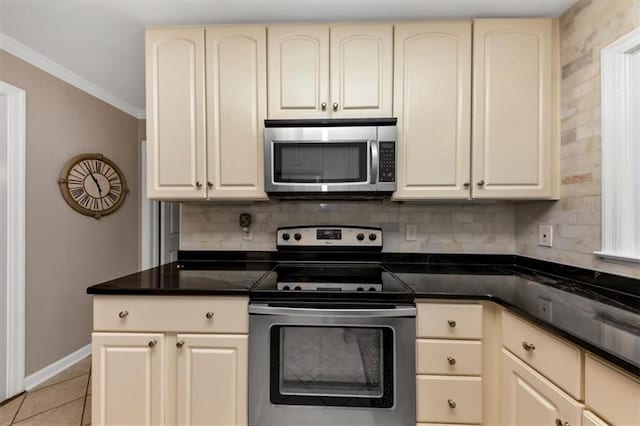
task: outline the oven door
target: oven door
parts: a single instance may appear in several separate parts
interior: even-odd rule
[[[250,424],[263,426],[280,425],[403,425],[415,423],[415,308],[410,306],[379,308],[327,309],[251,304],[250,311]]]
[[[270,193],[359,192],[375,191],[377,182],[378,148],[376,127],[356,127],[302,128],[265,128],[265,189]]]

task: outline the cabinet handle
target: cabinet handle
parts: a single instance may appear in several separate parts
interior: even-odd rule
[[[129,312],[125,310],[126,311],[123,311],[119,312],[118,317],[119,315],[119,318],[123,319],[129,315]]]
[[[451,357],[447,357],[447,360],[449,364],[453,366],[454,364],[455,366],[456,362],[455,358]]]
[[[525,341],[522,342],[522,347],[523,347],[525,351],[529,352],[535,350],[536,348],[534,344],[533,343],[529,343]]]
[[[563,426],[563,423],[561,419],[557,418],[556,420],[555,418],[555,425],[558,426]]]
[[[184,346],[185,342],[182,340],[181,340],[176,343],[176,347],[180,349],[181,348]]]
[[[457,404],[456,404],[454,400],[450,399],[448,399],[447,402],[449,406],[451,409],[455,409]]]
[[[485,185],[485,181],[483,180],[481,180],[477,182],[477,185],[481,187]]]
[[[155,339],[152,340],[148,342],[148,346],[151,348],[153,348],[157,345],[158,341]]]
[[[448,320],[447,322],[448,324],[451,328],[455,328],[457,324],[456,321],[452,320]]]
[[[202,183],[198,181],[197,182],[196,180],[195,185],[197,188],[201,188],[202,187]]]
[[[338,110],[339,104],[334,102],[332,106],[333,107],[333,111],[337,111]]]
[[[322,111],[326,111],[327,105],[327,103],[326,102],[322,102],[321,105],[321,107]]]
[[[470,187],[470,183],[468,182],[466,182],[462,185],[466,188],[469,188]]]
[[[205,315],[206,318],[208,319],[212,319],[214,315],[214,312],[207,312]]]

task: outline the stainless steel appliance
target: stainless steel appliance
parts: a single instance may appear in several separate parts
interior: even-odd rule
[[[383,231],[371,227],[317,227],[282,228],[277,231],[279,261],[277,267],[255,286],[250,297],[249,422],[250,426],[296,426],[309,425],[355,426],[374,425],[384,426],[415,425],[415,307],[410,289],[380,264]]]
[[[265,191],[273,195],[320,195],[355,194],[371,196],[388,195],[396,190],[396,118],[382,119],[285,120],[265,120],[264,145],[265,173]]]

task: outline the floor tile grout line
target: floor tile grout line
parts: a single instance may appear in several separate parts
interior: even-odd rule
[[[84,422],[84,416],[86,408],[86,404],[88,396],[89,385],[91,377],[91,368],[89,371],[89,377],[87,380],[83,402],[80,421],[80,426],[83,426]]]
[[[10,423],[8,424],[12,425],[14,423],[17,416],[26,398],[27,394],[27,392],[25,392],[20,403],[18,408],[15,412]]]
[[[15,420],[15,416],[11,425],[16,425],[27,420],[42,414],[47,413],[55,409],[59,408],[77,401],[83,398],[84,397],[81,397],[77,398],[59,405],[48,409],[44,411],[29,416],[19,420],[17,423]]]
[[[41,387],[36,388],[29,391],[26,393],[33,393],[38,392],[42,390],[47,389],[51,387],[77,378],[91,373],[87,372],[86,373],[82,373],[78,375],[62,380],[58,382],[54,383]]]

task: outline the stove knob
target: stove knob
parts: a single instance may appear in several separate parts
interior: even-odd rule
[[[296,290],[302,290],[301,286],[297,286],[293,289]]]
[[[360,234],[357,234],[357,240],[359,241],[363,241],[365,237],[366,236],[362,233],[358,233]]]
[[[284,233],[283,235],[282,233],[282,238],[284,241],[288,241],[290,239],[290,235],[288,233]]]
[[[364,291],[364,288],[363,287],[359,287],[358,286],[357,291]]]
[[[296,233],[295,235],[294,233],[294,238],[296,241],[300,241],[302,237],[300,233]]]
[[[376,240],[377,236],[375,233],[371,233],[370,235],[369,233],[369,240],[374,241]]]
[[[371,287],[367,290],[370,291],[376,291],[375,287]]]
[[[287,286],[283,286],[283,290],[290,290],[290,286],[286,285]]]

